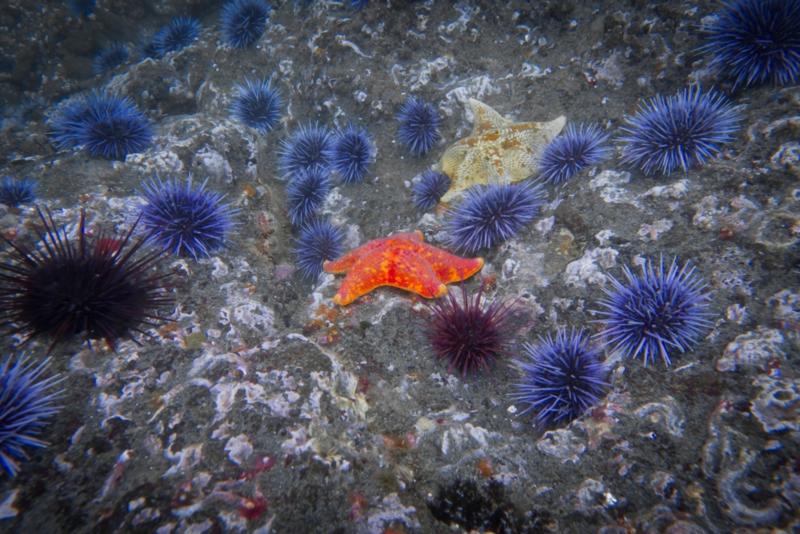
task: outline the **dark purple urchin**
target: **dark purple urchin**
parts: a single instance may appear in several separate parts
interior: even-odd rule
[[[374,161],[376,151],[375,146],[367,130],[355,125],[351,124],[338,133],[331,147],[329,158],[332,169],[340,175],[343,183],[348,184],[360,183],[366,174],[369,164]]]
[[[5,176],[0,184],[0,203],[4,204],[10,207],[18,207],[19,205],[33,202],[36,198],[35,194],[37,182],[28,179],[16,180],[9,176]]]
[[[252,46],[258,41],[265,32],[268,19],[272,9],[269,3],[264,0],[230,0],[223,5],[221,16],[221,29],[224,39],[229,46],[236,48],[244,48]]]
[[[313,219],[302,227],[300,234],[295,243],[294,252],[297,259],[298,270],[303,277],[309,280],[315,281],[321,273],[324,261],[337,259],[343,252],[344,232],[338,227],[324,219]]]
[[[640,276],[634,273],[626,266],[622,268],[628,281],[622,282],[610,276],[611,288],[604,289],[607,296],[598,303],[605,308],[596,312],[603,318],[597,321],[603,325],[603,330],[596,335],[628,357],[642,357],[645,366],[659,355],[667,366],[670,366],[670,351],[687,352],[697,344],[701,335],[711,326],[709,306],[710,297],[705,284],[688,262],[680,268],[674,258],[667,271],[662,257],[657,267],[646,261],[642,267]]]
[[[541,426],[545,427],[574,420],[599,401],[608,387],[606,380],[608,370],[600,358],[600,351],[590,343],[587,335],[581,330],[568,332],[564,329],[559,329],[554,337],[548,334],[545,338],[540,337],[537,344],[524,344],[524,360],[516,362],[523,374],[523,380],[516,384],[512,399],[526,406],[520,413],[535,412],[537,421]]]
[[[433,315],[427,326],[427,337],[433,351],[437,358],[447,360],[449,373],[455,370],[463,376],[488,369],[499,359],[507,355],[510,342],[509,320],[512,304],[496,299],[487,305],[483,300],[484,285],[471,297],[462,287],[462,299],[456,298],[451,291],[446,296],[426,304]]]
[[[206,182],[194,186],[190,176],[183,184],[177,178],[162,180],[156,177],[143,185],[143,193],[148,203],[142,208],[142,224],[150,232],[149,236],[151,240],[170,253],[181,256],[190,256],[196,259],[208,256],[212,253],[225,247],[231,230],[235,227],[234,218],[239,211],[223,201],[224,195],[206,188]]]
[[[622,162],[641,168],[647,176],[657,172],[667,175],[679,167],[686,173],[693,166],[702,164],[718,156],[723,145],[733,141],[740,123],[739,107],[734,107],[725,96],[713,90],[705,93],[698,87],[694,86],[667,97],[658,95],[644,103],[636,115],[626,118],[627,125],[620,129],[627,134],[617,140],[623,143]]]
[[[717,14],[715,19],[703,28],[706,38],[705,43],[698,49],[710,56],[710,67],[719,74],[734,80],[734,88],[755,86],[770,83],[777,85],[792,85],[800,81],[800,0],[735,0],[723,3],[723,9]]]
[[[13,261],[0,264],[0,315],[3,327],[11,334],[21,334],[27,341],[35,337],[45,337],[51,340],[50,350],[56,344],[75,336],[83,336],[89,341],[103,338],[112,348],[118,340],[141,330],[142,326],[153,326],[166,318],[157,311],[173,302],[163,286],[168,275],[155,272],[161,251],[142,252],[144,239],[131,239],[136,224],[120,238],[106,237],[101,234],[91,240],[86,234],[85,213],[81,211],[76,239],[71,239],[65,230],[56,229],[51,213],[36,209],[45,228],[39,234],[41,242],[38,247],[30,247],[3,239],[13,250]]]
[[[92,66],[94,74],[101,74],[114,69],[127,61],[129,57],[129,52],[127,46],[123,43],[115,42],[98,52],[93,59]]]
[[[56,105],[54,110],[48,119],[48,123],[50,127],[49,135],[53,144],[59,149],[72,149],[78,147],[80,142],[83,131],[90,118],[89,108],[85,96],[76,96],[68,99]]]
[[[102,95],[93,95],[87,99],[87,112],[85,121],[78,137],[78,144],[84,146],[85,150],[92,156],[115,160],[124,160],[128,154],[142,152],[150,145],[152,134],[149,122],[129,98],[125,97]]]
[[[238,94],[235,98],[231,107],[231,113],[239,121],[263,134],[267,134],[277,123],[280,118],[282,101],[279,91],[271,86],[268,79],[256,80],[246,79],[244,84],[237,87]]]
[[[116,160],[124,160],[128,154],[142,152],[151,144],[152,132],[149,122],[129,98],[103,93],[92,93],[86,96],[73,99],[59,106],[50,122],[51,126],[50,136],[58,149],[83,147],[92,157],[100,157]]]
[[[517,183],[503,184],[495,184],[486,186],[478,185],[467,190],[465,199],[450,212],[450,217],[446,227],[448,232],[447,240],[451,246],[464,253],[473,254],[483,249],[487,249],[512,237],[535,218],[544,204],[545,191],[539,182],[526,181]]]
[[[575,127],[571,124],[567,126],[566,131],[554,139],[545,149],[539,164],[539,170],[541,178],[555,185],[564,183],[585,168],[599,163],[609,155],[609,149],[606,145],[609,137],[596,125],[582,125]]]
[[[333,185],[328,170],[315,165],[309,169],[305,169],[293,175],[286,188],[288,212],[291,223],[295,226],[302,226],[309,222],[315,217],[317,212],[324,202]]]
[[[399,124],[397,134],[399,141],[406,146],[411,153],[416,156],[421,156],[430,151],[441,138],[439,131],[441,120],[434,106],[416,97],[408,97],[397,114],[397,120]]]
[[[181,50],[191,44],[199,37],[202,27],[199,21],[195,18],[183,16],[179,16],[173,18],[169,23],[158,31],[153,39],[154,50],[159,58],[167,53]]]
[[[0,370],[0,464],[12,478],[16,476],[20,468],[19,461],[28,459],[26,449],[35,448],[43,448],[49,444],[39,438],[49,419],[62,408],[58,403],[64,391],[52,389],[63,379],[58,375],[53,375],[43,379],[43,375],[50,363],[50,358],[44,359],[37,364],[28,360],[26,356],[15,358],[7,356]]]
[[[446,174],[428,169],[420,175],[418,180],[412,187],[412,202],[417,209],[425,211],[434,207],[451,186],[451,180]]]
[[[280,167],[288,178],[293,174],[316,165],[326,169],[330,169],[330,157],[332,153],[334,138],[332,132],[325,127],[315,124],[301,126],[287,139],[282,140],[280,151]]]

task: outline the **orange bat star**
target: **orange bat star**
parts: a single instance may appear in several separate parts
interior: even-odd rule
[[[464,280],[470,277],[481,269],[484,264],[483,258],[462,258],[425,243],[421,232],[415,232],[395,234],[389,237],[373,240],[353,250],[336,260],[323,262],[323,269],[329,273],[347,273],[333,301],[340,305],[345,306],[376,288],[382,286],[392,286],[412,292],[426,298],[440,297],[447,293],[446,284]]]

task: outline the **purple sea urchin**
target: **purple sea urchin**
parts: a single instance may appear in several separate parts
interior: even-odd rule
[[[324,219],[314,219],[302,227],[300,234],[296,241],[294,250],[299,271],[304,278],[315,281],[322,271],[323,261],[328,260],[333,260],[339,257],[343,252],[344,233],[341,229]]]
[[[244,84],[237,87],[238,94],[231,107],[231,112],[235,118],[244,124],[256,130],[262,134],[270,132],[280,118],[282,103],[281,96],[277,89],[272,88],[270,82],[266,79],[255,81],[247,79]]]
[[[607,146],[608,136],[596,125],[581,125],[576,127],[570,124],[563,133],[554,139],[545,149],[539,164],[540,177],[552,184],[562,184],[585,168],[599,163],[608,156],[609,150]]]
[[[59,149],[82,147],[93,157],[103,157],[107,159],[124,160],[128,154],[142,152],[150,145],[152,134],[149,122],[129,98],[99,93],[92,93],[87,96],[69,101],[58,109],[51,123],[51,135],[53,142]]]
[[[686,173],[693,165],[702,165],[709,159],[717,157],[723,145],[731,142],[739,128],[739,108],[733,106],[725,96],[713,90],[705,93],[699,87],[694,86],[667,97],[658,95],[642,104],[637,114],[626,118],[627,125],[621,128],[626,135],[618,139],[623,143],[622,162],[641,168],[647,176],[656,172],[667,175],[679,167]]]
[[[662,257],[657,267],[647,260],[642,266],[640,275],[634,274],[626,265],[623,269],[628,282],[623,283],[610,276],[611,289],[604,289],[606,297],[599,302],[604,309],[596,312],[603,318],[598,321],[604,328],[596,335],[629,357],[642,357],[645,366],[659,356],[668,367],[671,363],[670,352],[675,351],[683,353],[692,349],[698,342],[700,337],[711,325],[709,307],[710,297],[705,284],[688,262],[679,268],[675,258],[666,271]]]
[[[88,99],[88,116],[78,138],[78,144],[83,146],[88,153],[94,157],[100,156],[107,159],[124,160],[128,154],[143,152],[150,144],[152,135],[149,123],[145,117],[136,107],[130,99],[119,97],[96,96]]]
[[[129,57],[129,52],[126,45],[118,42],[114,42],[96,54],[92,63],[92,69],[95,74],[101,74],[114,69],[127,61]]]
[[[474,295],[469,296],[463,288],[461,301],[451,291],[446,296],[426,304],[432,315],[427,331],[427,338],[436,358],[448,360],[448,371],[457,371],[462,377],[489,369],[497,360],[508,354],[510,339],[508,320],[510,316],[511,304],[497,299],[488,304],[483,301],[484,284]]]
[[[156,57],[160,57],[170,52],[177,51],[182,49],[188,46],[197,39],[200,34],[202,28],[200,22],[195,18],[183,16],[179,16],[173,18],[168,24],[159,30],[153,38],[152,49]]]
[[[21,204],[32,203],[35,199],[36,182],[28,179],[16,180],[9,176],[5,176],[0,184],[0,203],[4,204],[10,207],[16,207]]]
[[[427,153],[441,138],[439,131],[441,120],[434,106],[414,96],[406,98],[397,115],[397,120],[399,124],[397,134],[399,141],[406,146],[411,153],[416,156],[421,156]]]
[[[338,173],[345,184],[352,184],[361,182],[364,178],[369,164],[374,160],[376,151],[375,146],[366,129],[350,124],[345,129],[338,133],[331,147],[330,161],[332,169]]]
[[[710,67],[724,76],[733,78],[735,88],[755,86],[770,83],[777,85],[793,85],[800,79],[800,0],[735,0],[723,2],[723,8],[712,22],[703,28],[707,41],[698,49],[710,56]]]
[[[30,247],[2,239],[13,248],[15,262],[0,264],[0,321],[10,334],[21,334],[27,340],[39,336],[51,339],[51,347],[74,336],[83,335],[88,341],[103,338],[112,348],[120,338],[131,337],[132,332],[142,332],[141,327],[155,324],[165,318],[157,310],[172,302],[163,285],[166,275],[152,272],[161,256],[160,252],[139,253],[144,243],[144,239],[132,240],[135,225],[120,238],[107,237],[101,234],[90,240],[86,234],[85,213],[81,211],[76,240],[69,237],[66,231],[57,229],[49,210],[46,214],[37,210],[44,227],[39,247]]]
[[[446,174],[428,169],[419,176],[419,181],[412,186],[412,202],[417,209],[425,211],[434,207],[448,190],[451,184],[451,180]]]
[[[163,181],[155,178],[143,186],[143,193],[148,203],[142,208],[142,224],[150,233],[150,239],[169,252],[181,256],[191,256],[196,260],[224,247],[229,234],[234,225],[233,218],[239,211],[223,201],[225,195],[206,189],[206,181],[197,186],[193,185],[191,176],[184,183],[180,183],[177,178]]]
[[[302,170],[317,165],[326,169],[330,169],[330,157],[332,152],[334,140],[333,134],[325,127],[315,124],[302,126],[289,137],[281,142],[280,157],[280,165],[287,177]]]
[[[43,375],[50,363],[50,359],[46,358],[37,364],[28,360],[26,356],[15,358],[7,356],[0,369],[0,464],[11,477],[15,477],[20,469],[19,461],[29,459],[25,449],[46,447],[47,443],[41,440],[40,436],[49,419],[60,410],[59,401],[63,391],[52,389],[63,379],[58,375],[53,375],[43,379]]]
[[[302,170],[295,174],[286,186],[288,212],[292,224],[296,226],[302,226],[311,221],[315,216],[331,189],[332,185],[329,172],[320,166],[314,166],[310,168]]]
[[[523,373],[523,380],[516,384],[512,399],[526,406],[521,413],[536,412],[537,422],[544,427],[574,420],[599,401],[608,386],[606,379],[608,370],[601,360],[599,350],[590,344],[588,337],[582,330],[568,332],[564,329],[559,329],[554,337],[548,334],[545,338],[540,337],[537,344],[524,344],[525,360],[516,362]]]
[[[53,144],[60,150],[65,149],[72,149],[79,146],[82,134],[90,115],[88,106],[85,97],[75,97],[58,104],[49,121],[50,126],[50,130],[49,134]]]
[[[472,255],[480,250],[489,248],[512,237],[535,218],[544,203],[544,190],[539,182],[524,181],[510,184],[477,185],[467,190],[465,199],[451,211],[447,227],[448,234],[447,239],[449,244],[458,250]]]
[[[244,48],[254,45],[265,32],[267,21],[271,11],[271,5],[264,0],[230,0],[222,7],[221,22],[221,29],[224,40],[233,48]]]

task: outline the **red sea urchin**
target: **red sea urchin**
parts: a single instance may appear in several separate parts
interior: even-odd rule
[[[427,337],[431,347],[438,358],[449,360],[448,371],[457,370],[463,377],[490,368],[495,361],[508,353],[510,338],[509,318],[512,307],[510,303],[495,299],[490,304],[482,303],[485,284],[482,284],[480,289],[471,297],[462,287],[462,297],[460,301],[450,292],[444,297],[427,305],[432,314],[427,331]]]
[[[171,275],[152,271],[163,254],[160,250],[139,254],[145,239],[131,239],[136,223],[120,238],[98,235],[89,239],[85,226],[85,211],[81,211],[76,239],[70,239],[65,229],[57,229],[49,209],[45,213],[36,208],[44,227],[39,233],[41,243],[35,248],[2,239],[13,249],[11,262],[0,263],[0,326],[12,334],[21,334],[27,341],[35,337],[45,337],[51,340],[50,349],[58,343],[80,334],[88,340],[104,339],[112,348],[120,338],[131,337],[132,332],[143,333],[142,326],[152,326],[165,319],[157,310],[173,301],[163,282]]]

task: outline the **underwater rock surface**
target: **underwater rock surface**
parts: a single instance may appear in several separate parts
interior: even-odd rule
[[[174,305],[163,312],[170,318],[111,348],[76,337],[53,348],[48,372],[62,374],[60,409],[37,436],[50,445],[28,450],[16,478],[0,471],[0,530],[11,532],[469,532],[725,532],[761,528],[800,530],[800,288],[800,147],[800,85],[737,87],[709,67],[700,29],[721,6],[716,2],[446,1],[274,1],[262,35],[250,47],[231,48],[219,28],[222,2],[98,0],[90,15],[78,15],[67,3],[12,0],[0,8],[0,176],[36,180],[36,202],[0,207],[0,263],[12,262],[12,241],[36,245],[39,204],[74,238],[83,208],[89,235],[130,229],[145,204],[144,185],[154,177],[192,179],[225,196],[234,222],[223,247],[196,258],[165,253],[160,261]],[[476,276],[447,288],[512,302],[508,349],[490,371],[463,377],[434,355],[426,333],[431,314],[423,299],[395,288],[379,288],[343,308],[332,301],[343,279],[324,272],[312,282],[297,271],[297,236],[288,212],[280,143],[302,127],[317,124],[335,134],[352,124],[365,128],[377,150],[361,182],[349,183],[329,168],[334,186],[316,214],[342,229],[344,251],[393,233],[420,230],[431,245],[447,249],[452,202],[422,212],[413,202],[414,179],[438,163],[445,150],[474,131],[469,99],[481,101],[514,123],[567,118],[568,124],[596,124],[614,140],[645,99],[676,93],[693,83],[723,92],[737,108],[742,128],[705,165],[654,177],[621,162],[619,142],[606,159],[558,185],[545,184],[546,198],[534,221],[481,254],[486,264]],[[691,351],[670,350],[671,364],[625,357],[603,342],[598,304],[615,279],[661,258],[691,262],[710,293],[710,324]],[[609,388],[599,403],[572,421],[543,429],[509,397],[522,376],[514,364],[528,344],[560,328],[586,328],[600,346]],[[129,98],[151,123],[152,144],[117,161],[95,158],[81,149],[56,149],[51,140],[53,118],[67,99],[102,89]],[[397,136],[397,112],[410,95],[433,104],[439,116],[437,143],[424,156],[412,155]],[[280,119],[266,134],[236,119],[230,109],[246,79],[268,80],[282,102]],[[197,39],[160,57],[143,57],[149,39],[178,16],[191,16],[202,25]],[[24,352],[37,362],[47,356],[50,340],[36,337],[26,344],[11,328],[0,338],[3,358]],[[92,58],[114,41],[126,43],[131,56],[119,66],[95,75]]]

